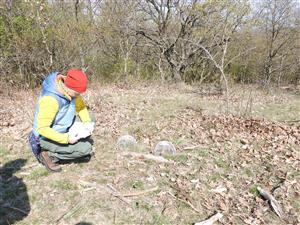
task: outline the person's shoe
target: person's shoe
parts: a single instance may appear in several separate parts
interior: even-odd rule
[[[96,157],[95,156],[95,152],[93,151],[89,154],[90,158]]]
[[[91,153],[85,156],[78,158],[73,161],[76,163],[85,163],[89,162],[92,158],[93,156],[94,158],[95,154],[96,153],[92,152]]]
[[[60,166],[56,163],[55,163],[51,160],[47,151],[43,151],[39,154],[39,158],[41,162],[46,168],[48,171],[53,172],[60,172],[62,170]]]
[[[87,155],[77,159],[78,162],[81,163],[85,163],[89,162],[94,155],[95,155],[94,152],[91,152],[91,153]]]
[[[58,159],[60,160],[56,163],[58,164],[62,164],[77,163],[86,163],[90,161],[94,156],[95,158],[95,154],[96,153],[92,152],[89,154],[78,158],[72,159]],[[52,161],[53,163],[53,160]]]

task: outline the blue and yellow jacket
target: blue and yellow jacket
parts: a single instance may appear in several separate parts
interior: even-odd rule
[[[36,108],[34,121],[33,128],[33,132],[35,136],[42,138],[46,138],[62,144],[68,144],[69,138],[67,132],[70,126],[72,125],[74,118],[77,114],[83,122],[90,122],[91,120],[88,112],[83,100],[81,96],[72,99],[66,92],[62,94],[58,90],[58,85],[63,85],[63,82],[57,79],[58,72],[52,72],[43,82],[42,87],[42,91]]]

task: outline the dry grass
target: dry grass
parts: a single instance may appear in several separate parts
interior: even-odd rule
[[[27,216],[13,209],[7,222],[0,218],[0,224],[10,223],[14,217],[16,224],[77,224],[81,222],[93,224],[190,224],[206,218],[216,211],[224,213],[222,224],[299,224],[300,207],[299,203],[300,179],[299,150],[300,132],[299,123],[290,124],[275,121],[292,121],[300,118],[300,104],[299,95],[277,92],[267,94],[250,86],[234,88],[231,94],[231,111],[234,115],[224,116],[223,96],[215,95],[206,95],[205,91],[195,87],[180,85],[163,86],[153,85],[136,85],[129,87],[106,86],[100,88],[95,86],[84,95],[89,106],[97,118],[97,126],[94,134],[96,158],[86,164],[68,164],[63,166],[63,172],[56,174],[49,173],[35,161],[27,145],[26,134],[30,129],[33,112],[38,92],[21,92],[1,96],[1,135],[0,158],[1,167],[19,159],[25,159],[26,163],[12,175],[11,179],[7,178],[9,169],[1,170],[1,179],[8,183],[0,187],[0,199],[24,209],[27,206],[14,200],[20,198],[30,203],[30,212]],[[127,133],[135,136],[140,145],[134,150],[151,154],[158,140],[171,140],[176,146],[178,154],[166,157],[174,162],[167,164],[158,164],[152,161],[125,157],[117,151],[115,144],[118,137]],[[270,191],[278,185],[274,195],[282,205],[286,215],[286,220],[282,221],[272,212],[267,204],[258,196],[256,187],[260,186]],[[141,195],[123,198],[114,193],[107,187],[109,183],[120,193],[133,193],[158,187],[158,190]],[[10,191],[10,185],[21,184],[21,197]],[[228,190],[219,194],[211,191],[219,186]],[[197,146],[190,150],[183,150],[191,146]],[[0,209],[0,215],[7,212]]]

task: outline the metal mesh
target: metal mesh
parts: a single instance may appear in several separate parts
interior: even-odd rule
[[[154,155],[174,155],[176,154],[176,150],[174,146],[171,142],[167,141],[160,141],[156,146],[154,150]]]
[[[126,150],[135,146],[137,143],[136,139],[134,137],[130,135],[124,135],[120,137],[117,141],[117,145],[120,150]]]

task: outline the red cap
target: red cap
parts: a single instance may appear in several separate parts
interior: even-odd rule
[[[87,87],[87,81],[88,81],[87,77],[85,73],[78,69],[71,69],[67,71],[67,75],[64,81],[66,87],[75,91],[81,93],[85,92]]]

